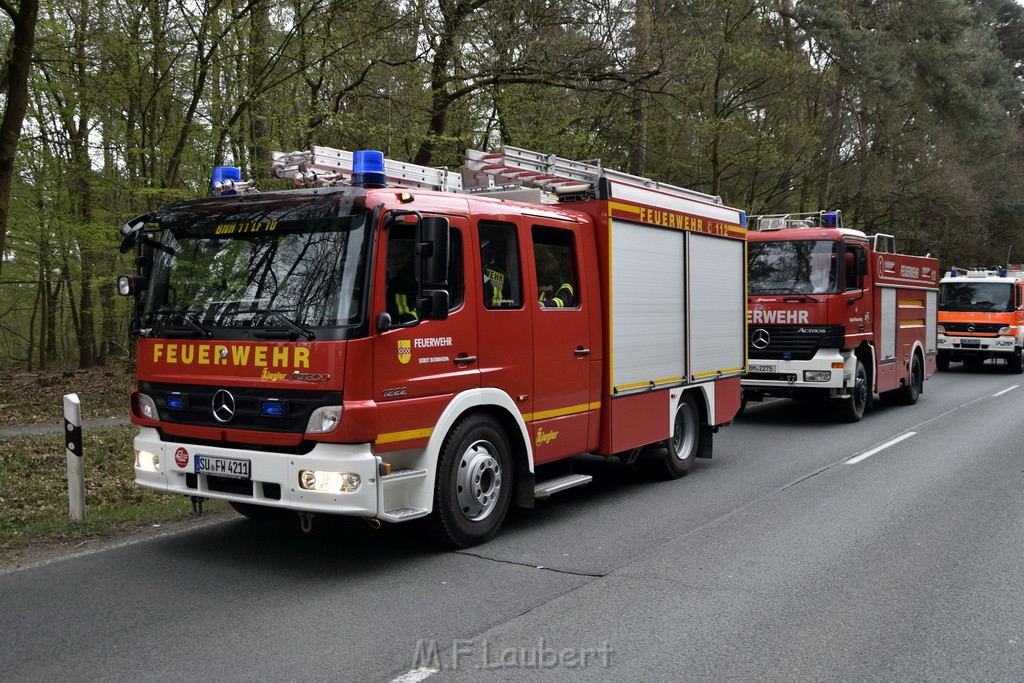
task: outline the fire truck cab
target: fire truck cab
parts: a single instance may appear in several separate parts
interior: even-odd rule
[[[472,153],[462,174],[385,160],[380,154],[317,148],[308,152],[275,155],[275,173],[305,186],[301,190],[223,195],[170,205],[124,225],[122,251],[137,250],[141,273],[120,278],[121,293],[138,295],[138,390],[132,394],[132,420],[141,428],[134,447],[137,484],[192,497],[222,499],[250,518],[296,511],[307,530],[314,514],[341,514],[394,523],[424,518],[428,532],[444,544],[461,548],[483,542],[496,533],[510,504],[530,507],[536,500],[592,479],[574,471],[570,456],[590,453],[646,462],[665,478],[682,477],[697,457],[711,457],[713,431],[732,420],[738,408],[743,365],[745,215],[714,197],[581,163],[508,147],[496,154]],[[215,179],[214,190],[234,193],[242,183],[233,172]]]

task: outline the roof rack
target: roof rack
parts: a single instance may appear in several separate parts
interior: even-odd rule
[[[310,151],[272,152],[272,170],[275,177],[292,179],[299,185],[332,185],[351,181],[354,153],[329,147],[315,146]],[[384,159],[384,171],[388,184],[402,187],[450,192],[462,192],[462,179],[460,175],[443,169]]]
[[[814,212],[756,215],[749,218],[751,224],[755,230],[776,230],[796,228],[844,228],[841,210],[829,211],[823,211]]]

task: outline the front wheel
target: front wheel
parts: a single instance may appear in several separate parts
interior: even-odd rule
[[[666,451],[665,455],[654,463],[654,473],[660,478],[669,480],[682,477],[689,471],[697,455],[699,443],[699,411],[695,401],[689,394],[685,394],[680,401],[675,412],[672,435],[662,443]]]
[[[507,437],[502,427],[491,416],[471,415],[460,420],[448,435],[441,449],[435,485],[433,514],[427,519],[427,529],[439,543],[452,548],[465,548],[483,543],[493,537],[501,526],[510,503],[513,482],[511,460]]]
[[[854,383],[848,398],[839,401],[838,415],[842,421],[851,423],[861,421],[867,405],[868,393],[867,373],[862,363],[859,359],[856,364]]]
[[[1008,362],[1008,366],[1011,373],[1016,374],[1020,374],[1024,373],[1024,348],[1020,349],[1016,349]]]

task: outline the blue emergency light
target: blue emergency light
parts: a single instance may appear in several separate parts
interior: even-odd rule
[[[824,212],[822,215],[822,227],[831,228],[838,227],[838,211],[832,211],[830,212]]]
[[[240,167],[221,166],[217,166],[213,168],[211,179],[211,193],[215,195],[231,195],[236,194],[235,190],[220,191],[217,184],[226,181],[231,181],[238,184],[241,180]]]
[[[370,150],[360,150],[353,153],[353,164],[352,185],[367,187],[386,187],[386,176],[384,172],[384,159],[382,151]]]
[[[186,395],[179,393],[171,393],[166,396],[166,405],[171,409],[182,410],[188,408],[188,398]]]
[[[267,416],[281,417],[284,413],[284,403],[276,400],[266,400],[261,402],[261,414]]]
[[[959,275],[958,270],[956,267],[951,267],[950,272],[950,276],[952,277],[956,277]]]
[[[739,221],[742,228],[748,228],[748,222],[747,215],[745,211],[741,210],[739,213]]]

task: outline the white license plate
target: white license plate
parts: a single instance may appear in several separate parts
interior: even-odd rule
[[[250,460],[197,455],[195,455],[195,472],[210,475],[242,479],[250,479]]]
[[[980,339],[969,339],[965,338],[961,340],[961,347],[980,347]]]
[[[756,364],[752,363],[748,365],[748,373],[775,373],[777,370],[777,364]]]

